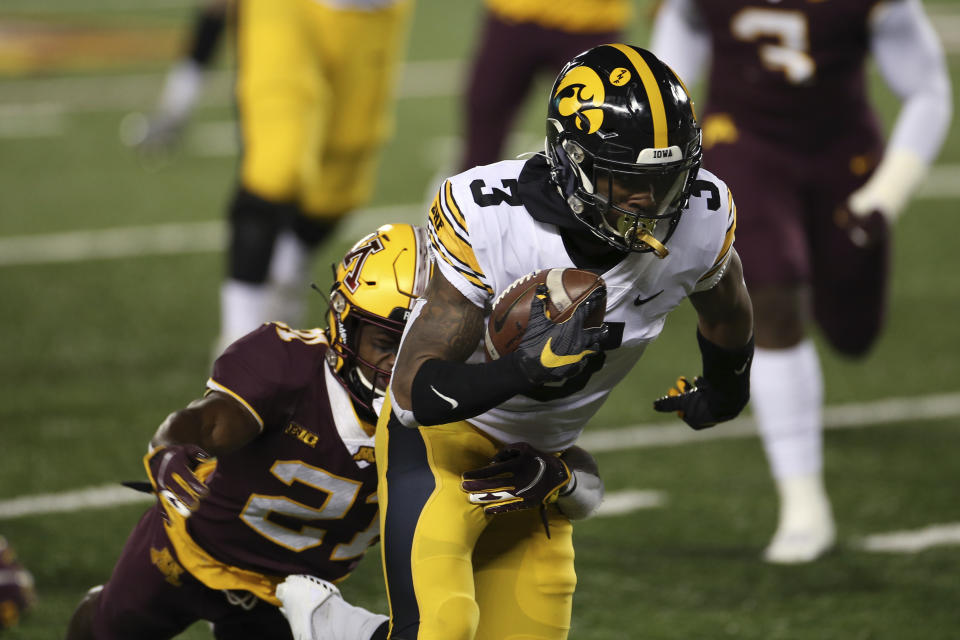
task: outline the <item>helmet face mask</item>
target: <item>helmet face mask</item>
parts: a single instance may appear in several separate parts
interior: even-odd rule
[[[374,399],[383,396],[390,379],[392,365],[401,336],[414,301],[424,292],[431,273],[431,261],[426,232],[421,228],[407,224],[385,225],[356,243],[334,267],[334,281],[330,293],[327,330],[330,348],[327,354],[327,362],[337,378],[352,397],[355,405],[368,419],[375,418]]]
[[[546,151],[553,181],[575,217],[595,235],[620,251],[654,252],[661,259],[669,253],[665,245],[675,229],[702,160],[700,132],[689,96],[677,76],[648,51],[625,45],[604,45],[580,54],[564,68],[554,85],[548,110]]]

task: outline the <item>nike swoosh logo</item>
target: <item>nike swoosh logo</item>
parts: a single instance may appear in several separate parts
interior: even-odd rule
[[[745,372],[747,368],[750,363],[750,359],[747,359],[741,367],[734,369],[735,376],[736,375],[741,375]]]
[[[430,388],[436,395],[450,404],[452,409],[456,409],[459,405],[459,402],[453,398],[445,395],[440,392],[431,384]]]
[[[655,294],[646,298],[639,296],[635,299],[634,304],[636,306],[640,306],[652,300],[661,294],[664,290],[662,289]]]
[[[549,338],[544,346],[540,356],[540,361],[543,366],[549,368],[555,368],[577,363],[588,355],[595,353],[595,350],[586,349],[578,354],[564,355],[558,355],[553,352],[551,346],[552,338]]]

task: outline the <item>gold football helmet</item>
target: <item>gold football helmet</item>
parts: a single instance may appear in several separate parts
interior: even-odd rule
[[[371,411],[374,397],[382,395],[391,373],[359,357],[359,340],[364,325],[373,325],[387,330],[399,339],[415,300],[424,292],[430,277],[432,264],[429,247],[429,238],[425,229],[409,224],[387,224],[359,240],[334,267],[334,280],[330,294],[327,332],[331,347],[327,354],[328,364],[359,406]],[[373,371],[374,380],[367,379],[359,365]]]

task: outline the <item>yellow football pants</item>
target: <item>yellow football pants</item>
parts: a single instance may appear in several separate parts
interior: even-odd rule
[[[403,0],[390,7],[368,11],[330,8],[314,0],[242,0],[237,8],[237,96],[242,138],[241,182],[247,190],[267,200],[298,203],[306,215],[333,220],[368,200],[373,189],[380,147],[392,130],[392,109],[394,86],[405,43],[411,0]]]
[[[385,406],[377,429],[376,446],[381,514],[381,547],[391,612],[391,638],[407,640],[564,640],[568,635],[575,578],[571,522],[554,507],[548,509],[550,537],[546,535],[538,509],[487,517],[480,506],[472,505],[460,487],[460,473],[487,463],[497,450],[498,444],[465,422],[409,430],[391,417],[389,402]]]

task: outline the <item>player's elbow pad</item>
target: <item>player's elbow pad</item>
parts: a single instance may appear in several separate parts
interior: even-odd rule
[[[594,514],[601,503],[604,495],[604,487],[602,479],[598,476],[583,470],[578,469],[573,471],[570,482],[566,488],[566,492],[561,492],[557,499],[557,507],[571,520],[578,520],[587,518]]]
[[[714,391],[715,397],[711,399],[711,408],[718,417],[725,420],[735,417],[748,403],[750,395],[750,372],[754,351],[754,340],[753,335],[743,347],[727,349],[715,344],[703,336],[698,330],[697,335],[703,366],[703,377]]]
[[[479,415],[530,387],[519,367],[514,353],[491,362],[471,364],[435,359],[425,361],[414,376],[411,392],[412,412],[417,424],[427,426],[455,422]]]

